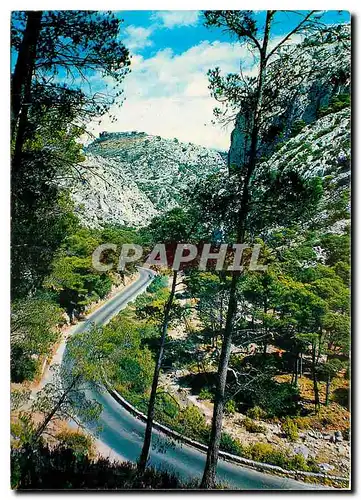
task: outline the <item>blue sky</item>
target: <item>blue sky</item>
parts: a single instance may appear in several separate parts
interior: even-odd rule
[[[232,126],[226,128],[211,124],[213,117],[212,112],[216,103],[209,95],[207,75],[207,69],[219,66],[224,73],[237,72],[241,61],[246,68],[252,66],[252,59],[246,49],[228,35],[216,28],[209,29],[203,26],[203,14],[199,11],[120,11],[118,16],[125,20],[119,37],[132,53],[131,73],[123,81],[124,94],[126,99],[122,107],[115,107],[111,112],[117,116],[117,120],[114,124],[106,115],[99,124],[92,124],[89,130],[96,135],[103,130],[112,131],[136,130],[171,138],[176,137],[181,141],[198,143],[210,147],[226,150],[229,145],[229,139]],[[272,34],[273,38],[280,37],[294,27],[300,15],[280,11],[277,16]],[[327,23],[349,22],[349,12],[326,11],[323,16],[323,21]],[[262,24],[266,11],[256,11],[255,15],[258,22]],[[93,86],[99,88],[104,82],[95,76]]]
[[[149,36],[148,40],[153,45],[147,45],[137,50],[145,57],[150,57],[155,55],[158,50],[167,47],[172,48],[174,54],[180,54],[190,48],[206,40],[211,42],[218,41],[230,42],[234,41],[229,35],[225,34],[219,28],[206,28],[203,24],[203,17],[200,11],[122,11],[118,14],[124,21],[123,27],[126,31],[130,27],[138,27],[148,30]],[[277,23],[273,27],[273,36],[281,35],[289,31],[299,20],[299,16],[293,13],[281,12],[277,16]],[[323,12],[323,21],[327,23],[342,22],[349,22],[349,13],[344,11],[340,13],[336,11]],[[261,25],[265,16],[265,11],[259,11],[254,15]]]

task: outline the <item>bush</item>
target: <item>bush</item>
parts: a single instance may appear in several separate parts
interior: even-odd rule
[[[266,417],[266,413],[263,409],[258,406],[254,406],[253,408],[248,409],[246,415],[250,418],[258,420],[260,420]]]
[[[264,407],[270,417],[271,416],[281,417],[285,415],[295,415],[298,413],[299,405],[299,391],[296,387],[289,383],[276,383],[274,390],[269,393],[264,403]]]
[[[265,378],[244,391],[240,391],[237,395],[237,403],[244,404],[244,406],[258,406],[264,410],[267,417],[281,417],[289,415],[297,415],[299,408],[299,389],[289,383],[279,383],[269,377]]]
[[[293,420],[296,425],[298,429],[306,430],[311,428],[312,426],[310,417],[304,416],[299,416],[301,417],[297,417],[293,418]]]
[[[220,449],[226,452],[236,455],[240,456],[244,456],[243,453],[244,451],[242,446],[240,442],[236,439],[231,436],[227,433],[223,432],[221,435],[220,445]]]
[[[340,405],[347,409],[349,409],[350,401],[349,392],[349,388],[339,387],[334,390],[331,399],[336,402]]]
[[[21,383],[26,380],[33,380],[37,372],[38,365],[38,361],[30,356],[19,346],[14,346],[11,350],[11,380],[16,383]]]
[[[291,456],[280,450],[275,449],[271,444],[265,443],[254,443],[243,449],[244,456],[249,459],[278,466],[290,470],[314,471],[318,471],[318,468],[310,460],[310,464],[306,461],[302,455],[297,455]]]
[[[135,345],[129,349],[129,352],[123,350],[122,356],[119,360],[119,367],[116,373],[116,383],[121,386],[125,386],[128,390],[133,392],[143,394],[151,385],[154,367],[154,362],[150,350],[145,347],[142,350]]]
[[[322,117],[327,115],[328,114],[337,112],[345,108],[350,106],[351,102],[350,93],[342,93],[332,97],[328,106],[321,106],[318,111],[318,117]]]
[[[56,435],[57,439],[62,446],[69,448],[74,452],[75,456],[92,456],[94,452],[93,447],[93,443],[91,437],[87,435],[78,432],[70,431],[63,431]]]
[[[84,455],[76,455],[72,449],[61,445],[52,449],[44,445],[39,445],[30,449],[12,450],[11,457],[11,485],[13,489],[26,490],[96,490],[143,489],[152,490],[161,489],[165,490],[176,489],[195,488],[197,484],[182,482],[177,475],[171,471],[161,470],[149,467],[142,476],[139,476],[136,465],[129,462],[119,462],[104,458],[93,460]],[[28,460],[30,450],[32,460]]]
[[[236,411],[236,405],[234,401],[233,400],[229,400],[225,405],[225,406],[224,410],[226,415],[231,415],[235,413]]]
[[[26,380],[33,380],[36,375],[39,364],[39,360],[44,356],[50,355],[52,347],[59,337],[57,326],[62,320],[62,311],[45,293],[40,296],[14,301],[11,308],[11,379],[15,382],[20,383]]]
[[[256,423],[251,419],[247,417],[242,421],[243,428],[244,426],[247,431],[247,432],[254,433],[264,433],[266,432],[266,428],[263,426]]]
[[[281,428],[283,432],[286,436],[289,441],[296,441],[299,437],[298,433],[298,429],[297,425],[290,417],[286,417],[285,421],[282,424]]]
[[[206,388],[202,388],[198,396],[198,399],[201,400],[211,400],[213,399],[213,395],[210,391],[210,390]]]
[[[169,394],[165,392],[157,393],[156,402],[156,414],[165,414],[171,418],[175,418],[179,413],[179,405],[175,399]]]
[[[274,449],[272,445],[268,443],[255,443],[247,446],[244,450],[245,456],[250,459],[261,462],[267,462],[267,458],[274,453]]]
[[[293,137],[299,134],[306,125],[306,122],[303,120],[296,120],[293,124],[291,128],[291,136]]]
[[[160,290],[167,287],[167,278],[163,276],[159,276],[159,275],[154,278],[148,287],[147,290],[149,293],[156,293]]]
[[[176,426],[176,430],[181,433],[191,438],[195,439],[206,440],[209,434],[209,427],[206,423],[204,415],[200,412],[196,406],[188,406],[179,412],[177,420],[173,422],[172,426],[174,429],[174,423]]]

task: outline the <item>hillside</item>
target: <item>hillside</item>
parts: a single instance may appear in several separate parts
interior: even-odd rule
[[[340,110],[343,104],[340,98],[349,99],[351,76],[351,58],[350,27],[346,25],[338,25],[332,34],[317,34],[298,44],[286,46],[276,59],[272,63],[265,82],[266,93],[272,95],[272,105],[269,110],[265,104],[265,112],[274,125],[264,138],[264,153],[268,155],[268,145],[272,147],[276,144],[292,137],[296,125],[301,123],[307,125],[314,123],[327,112]],[[234,129],[232,133],[229,160],[230,165],[242,165],[244,148],[246,143],[244,135],[244,117],[240,112],[236,117]]]
[[[320,176],[323,180],[323,198],[320,209],[315,222],[329,232],[341,232],[348,223],[350,206],[349,193],[351,175],[350,142],[351,138],[350,125],[350,108],[346,106],[341,110],[330,108],[328,114],[321,117],[309,125],[305,126],[293,137],[284,143],[280,143],[278,150],[264,164],[264,168],[272,171],[289,170],[301,172],[304,177]]]
[[[104,133],[86,148],[86,160],[81,169],[82,179],[73,180],[71,186],[72,195],[77,207],[77,211],[83,224],[92,227],[98,227],[105,223],[115,223],[125,225],[144,225],[157,213],[170,209],[179,203],[182,193],[201,179],[226,167],[225,154],[190,143],[181,143],[177,139],[171,140],[138,132]]]

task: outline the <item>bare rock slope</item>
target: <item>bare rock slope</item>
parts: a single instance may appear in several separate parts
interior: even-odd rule
[[[78,215],[84,224],[91,227],[98,227],[106,223],[134,226],[145,225],[157,214],[178,205],[183,192],[203,178],[226,167],[226,154],[189,143],[180,143],[177,139],[171,140],[138,132],[104,133],[86,148],[86,160],[81,168],[81,179],[73,180],[70,187]]]

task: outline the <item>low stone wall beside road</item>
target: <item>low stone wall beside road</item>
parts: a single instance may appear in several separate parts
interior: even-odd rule
[[[333,481],[342,482],[349,482],[348,478],[312,472],[287,470],[274,465],[258,462],[235,455],[220,450],[219,455],[222,459],[260,471],[273,473],[297,479],[308,478],[328,479]],[[207,446],[201,443],[182,435],[175,431],[157,422],[153,422],[153,427],[163,433],[174,439],[187,444],[207,454]],[[107,388],[112,397],[128,411],[136,417],[144,422],[147,422],[147,416],[136,408],[126,400],[115,390],[107,383]]]

